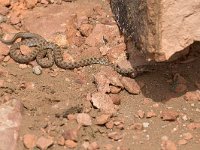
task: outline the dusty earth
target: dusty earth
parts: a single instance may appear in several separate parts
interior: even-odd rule
[[[15,149],[19,150],[32,149],[37,149],[60,150],[66,149],[111,150],[144,150],[149,149],[156,150],[160,149],[165,150],[198,150],[200,146],[200,72],[199,63],[200,59],[197,50],[200,50],[198,43],[190,47],[191,53],[183,58],[171,64],[159,68],[153,72],[143,74],[134,79],[120,75],[107,66],[95,65],[88,66],[72,70],[63,70],[56,67],[55,65],[51,68],[42,69],[38,67],[36,62],[34,61],[29,64],[19,64],[13,61],[9,56],[9,46],[0,42],[0,58],[1,62],[0,71],[0,93],[1,97],[0,116],[1,139],[0,146],[1,150]],[[0,0],[0,29],[1,33],[5,33],[4,39],[10,39],[14,33],[21,31],[27,31],[37,33],[43,36],[48,40],[52,41],[63,47],[65,60],[70,61],[79,60],[83,58],[104,56],[108,57],[110,61],[126,68],[131,66],[127,60],[125,52],[126,48],[123,35],[121,35],[111,13],[109,1],[99,0],[80,0],[74,1],[44,0],[38,1],[20,0],[18,1]],[[24,55],[31,51],[26,47],[20,49]]]

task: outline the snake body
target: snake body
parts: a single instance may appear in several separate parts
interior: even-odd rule
[[[135,76],[138,72],[142,72],[146,71],[145,67],[143,66],[127,69],[120,68],[120,67],[110,62],[106,58],[102,57],[98,58],[93,57],[88,59],[84,59],[79,61],[71,62],[65,62],[62,55],[62,51],[60,47],[56,44],[52,42],[50,42],[46,40],[41,36],[37,34],[33,33],[25,32],[20,32],[16,34],[15,34],[13,38],[9,40],[3,40],[1,37],[0,40],[1,42],[7,44],[7,45],[11,45],[9,54],[12,59],[19,63],[27,63],[36,59],[37,63],[42,67],[46,68],[51,67],[55,64],[60,68],[65,69],[72,69],[89,65],[94,64],[100,64],[110,66],[116,71],[121,74],[132,74],[132,76]],[[27,55],[23,55],[19,50],[21,45],[25,45],[29,47],[36,47],[31,53]],[[14,42],[19,38],[23,39],[19,42]]]

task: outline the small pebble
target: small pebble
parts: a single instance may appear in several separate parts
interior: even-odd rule
[[[42,70],[41,66],[34,66],[33,69],[33,73],[37,75],[38,75],[42,74]]]

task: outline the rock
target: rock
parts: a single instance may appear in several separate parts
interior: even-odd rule
[[[141,110],[138,110],[137,115],[139,118],[144,118],[145,114],[145,112]]]
[[[175,143],[170,140],[164,140],[163,142],[162,140],[161,149],[164,150],[177,150],[177,148],[175,144]]]
[[[194,136],[190,133],[188,132],[183,134],[183,138],[186,140],[191,140],[193,137]]]
[[[118,94],[121,90],[121,88],[110,85],[109,88],[110,86],[110,92],[113,94]]]
[[[63,132],[65,133],[62,134],[65,140],[70,140],[77,141],[78,139],[78,130],[76,129],[70,129]]]
[[[66,140],[65,142],[65,146],[67,146],[69,148],[73,148],[77,147],[77,143],[72,140]]]
[[[0,88],[4,87],[5,81],[0,79]]]
[[[118,105],[122,104],[121,103],[121,100],[119,96],[112,94],[110,94],[110,96],[113,102],[113,104]]]
[[[59,138],[57,142],[58,144],[59,145],[64,146],[65,144],[65,140],[63,136]]]
[[[150,118],[155,117],[157,116],[155,112],[154,111],[150,111],[146,113],[146,118]]]
[[[121,30],[132,43],[132,45],[136,45],[139,49],[140,53],[146,54],[150,53],[151,58],[155,59],[157,61],[162,61],[167,60],[171,57],[175,58],[180,57],[187,51],[188,46],[192,44],[195,41],[200,41],[199,30],[199,26],[200,22],[199,17],[199,2],[195,0],[185,2],[181,1],[177,1],[175,4],[170,1],[160,1],[155,3],[155,1],[131,1],[121,1],[111,0],[111,5],[112,11],[115,15],[116,20]],[[135,52],[134,47],[130,47],[131,51]],[[132,14],[130,18],[129,15],[124,15],[124,11],[127,14]],[[159,15],[159,19],[157,19],[158,15],[157,12],[162,12]],[[138,6],[143,6],[143,10]],[[173,21],[176,24],[172,24]],[[183,50],[183,53],[179,52]]]
[[[43,150],[47,149],[48,148],[53,145],[53,140],[52,139],[46,138],[42,136],[42,137],[39,138],[36,143],[37,147],[38,147]]]
[[[41,66],[37,66],[39,65],[33,67],[33,73],[37,75],[38,75],[42,74],[42,70]]]
[[[187,128],[191,130],[197,129],[200,128],[200,123],[194,123],[196,122],[192,123],[191,123],[187,125]]]
[[[114,127],[114,122],[111,120],[105,124],[106,128],[111,129]]]
[[[123,61],[121,60],[126,60],[126,58],[125,51],[126,47],[125,43],[121,43],[119,44],[114,46],[110,48],[107,55],[110,61],[113,62],[119,62],[120,60]],[[125,66],[124,68],[126,68]]]
[[[132,94],[139,94],[141,89],[140,88],[136,81],[133,79],[127,77],[123,77],[121,81],[123,85],[128,92]]]
[[[5,6],[9,6],[10,4],[10,0],[0,0],[0,5]]]
[[[110,91],[110,85],[109,87],[110,82],[105,75],[100,72],[98,73],[94,76],[95,78],[95,83],[96,81],[98,91],[102,93],[109,93]]]
[[[109,138],[114,140],[117,141],[123,138],[123,135],[117,132],[110,132],[112,133],[108,133],[108,136]]]
[[[92,125],[92,121],[90,116],[88,114],[84,113],[80,113],[78,114],[77,115],[77,122],[82,125],[87,126],[88,126]]]
[[[198,90],[197,90],[193,92],[188,92],[184,95],[184,99],[187,101],[200,101],[200,91]]]
[[[23,109],[21,102],[15,99],[13,99],[3,104],[1,104],[0,109],[0,123],[1,121],[0,128],[0,146],[1,150],[13,150],[17,149],[17,142],[19,133],[18,133],[22,118],[22,107]]]
[[[19,68],[21,69],[25,69],[29,67],[28,66],[27,64],[19,64]]]
[[[103,125],[108,122],[110,118],[110,114],[103,114],[101,115],[96,117],[96,124],[101,125]]]
[[[98,142],[93,142],[89,144],[88,149],[89,150],[96,150],[100,148],[98,144],[96,143]]]
[[[12,25],[16,25],[16,24],[20,23],[20,19],[18,15],[14,13],[11,13],[10,18],[9,17],[10,22]]]
[[[162,120],[167,121],[175,121],[179,115],[178,112],[171,110],[165,110],[161,112],[161,116]]]
[[[92,31],[93,27],[93,25],[89,24],[82,24],[80,28],[80,31],[82,35],[88,37]]]
[[[4,57],[8,55],[9,54],[9,50],[8,46],[0,42],[0,50],[1,48],[0,53],[0,62],[3,61]]]
[[[9,10],[7,7],[0,5],[0,14],[4,16],[8,14]]]
[[[188,141],[184,139],[182,139],[178,141],[179,146],[180,145],[184,145],[188,143]]]
[[[35,135],[31,134],[25,134],[23,138],[23,142],[25,147],[28,149],[33,149],[36,145],[37,137]]]
[[[143,130],[143,124],[141,123],[133,123],[130,127],[130,129],[139,130],[139,131]]]
[[[30,9],[34,8],[38,1],[39,0],[25,0],[26,7],[29,9]]]
[[[96,93],[92,94],[92,101],[91,99],[93,106],[94,106],[104,112],[110,114],[112,114],[116,112],[115,107],[113,103],[111,98],[109,97],[110,96],[99,92]]]

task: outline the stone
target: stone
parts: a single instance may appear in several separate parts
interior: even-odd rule
[[[47,149],[48,148],[53,145],[53,140],[52,139],[46,138],[42,136],[42,137],[39,138],[36,143],[37,147],[38,147],[43,150]]]
[[[108,122],[110,118],[110,114],[103,114],[101,115],[96,117],[96,124],[101,125],[102,125]]]
[[[77,147],[77,143],[72,140],[66,140],[65,142],[65,146],[67,146],[69,148],[73,148]]]
[[[110,114],[112,114],[116,112],[115,107],[115,106],[112,101],[112,100],[109,95],[102,93],[99,92],[92,94],[92,99],[91,99],[93,106],[94,106],[104,112]]]
[[[19,129],[21,124],[22,116],[22,109],[23,107],[20,101],[15,99],[13,99],[3,104],[1,104],[0,109],[0,123],[1,121],[0,128],[0,146],[1,150],[14,150],[17,148],[17,144],[19,136]]]
[[[127,41],[133,43],[132,45],[136,44],[136,47],[141,51],[146,54],[150,53],[149,57],[157,61],[162,61],[170,59],[174,59],[188,52],[187,47],[195,41],[200,41],[200,33],[199,26],[200,22],[199,18],[200,14],[199,1],[193,0],[187,2],[183,0],[176,1],[175,4],[173,0],[163,1],[142,1],[138,0],[134,1],[129,0],[125,1],[111,0],[111,7],[119,26],[121,30],[127,38]],[[135,52],[135,48],[133,46],[129,47],[130,51]],[[183,53],[177,53],[181,51]],[[174,57],[173,55],[176,53]]]
[[[78,115],[77,113],[77,118],[76,118],[78,123],[85,126],[89,126],[92,125],[92,121],[90,116],[88,114],[84,113],[79,113]]]
[[[179,113],[175,111],[171,110],[164,110],[161,112],[161,116],[162,120],[167,121],[175,121],[179,115]]]
[[[132,94],[139,94],[141,90],[139,86],[135,80],[127,77],[123,77],[121,81],[123,85],[128,92]]]
[[[77,141],[78,139],[78,130],[76,129],[70,129],[63,132],[65,133],[62,134],[65,140],[70,140]]]
[[[177,148],[174,142],[170,140],[164,140],[163,142],[162,140],[161,149],[162,150],[177,150]]]
[[[23,138],[23,142],[25,147],[28,149],[33,149],[36,145],[37,137],[35,135],[31,134],[25,134]]]
[[[187,101],[200,101],[200,91],[198,90],[192,92],[188,92],[184,95],[184,99]]]

